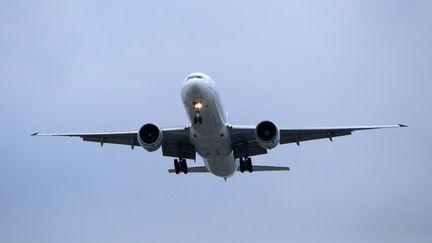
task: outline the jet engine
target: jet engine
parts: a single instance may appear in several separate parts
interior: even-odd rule
[[[278,145],[280,140],[280,135],[278,127],[272,122],[270,121],[264,121],[259,123],[256,127],[255,132],[255,137],[259,145],[267,149],[272,149]]]
[[[159,149],[162,144],[163,134],[160,128],[154,124],[150,123],[143,125],[139,130],[137,135],[139,144],[146,150],[150,152],[157,151],[155,150]]]

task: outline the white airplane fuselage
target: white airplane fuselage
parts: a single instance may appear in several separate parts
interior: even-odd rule
[[[226,178],[234,174],[238,167],[238,160],[235,159],[231,145],[230,137],[227,125],[227,115],[224,111],[216,85],[209,77],[201,73],[195,73],[188,76],[183,85],[181,91],[181,97],[188,116],[191,122],[190,131],[189,135],[192,143],[195,147],[196,151],[204,160],[206,168],[214,175]],[[196,122],[198,117],[201,117],[201,122]]]

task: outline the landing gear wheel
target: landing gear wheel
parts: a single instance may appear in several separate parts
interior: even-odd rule
[[[174,162],[175,173],[178,174],[181,172],[184,172],[182,173],[186,174],[188,173],[188,169],[186,159],[175,159]]]
[[[247,158],[247,161],[245,163],[247,168],[250,173],[252,173],[253,169],[253,167],[252,163],[251,158]]]
[[[180,161],[180,165],[181,169],[184,173],[185,174],[189,173],[188,172],[188,169],[186,159],[181,159]]]
[[[202,124],[202,117],[194,117],[194,124],[198,124],[196,123]]]
[[[174,161],[174,163],[175,173],[178,174],[179,174],[181,170],[179,162],[176,158]]]
[[[244,173],[246,166],[246,164],[243,158],[240,158],[239,161],[240,172],[243,173]]]

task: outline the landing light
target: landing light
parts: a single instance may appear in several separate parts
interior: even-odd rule
[[[201,102],[198,102],[194,104],[194,108],[200,110],[202,107],[203,106]]]

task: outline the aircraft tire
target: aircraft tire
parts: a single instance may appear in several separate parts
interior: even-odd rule
[[[175,173],[178,174],[179,174],[181,169],[180,166],[179,162],[176,158],[174,161],[174,163]]]
[[[181,169],[184,173],[185,174],[189,173],[188,172],[188,169],[186,159],[181,159],[180,165]]]
[[[253,169],[252,161],[251,158],[248,158],[246,162],[246,166],[249,172],[252,173]]]
[[[240,172],[243,173],[244,173],[245,169],[245,162],[243,158],[240,158],[239,160]]]

